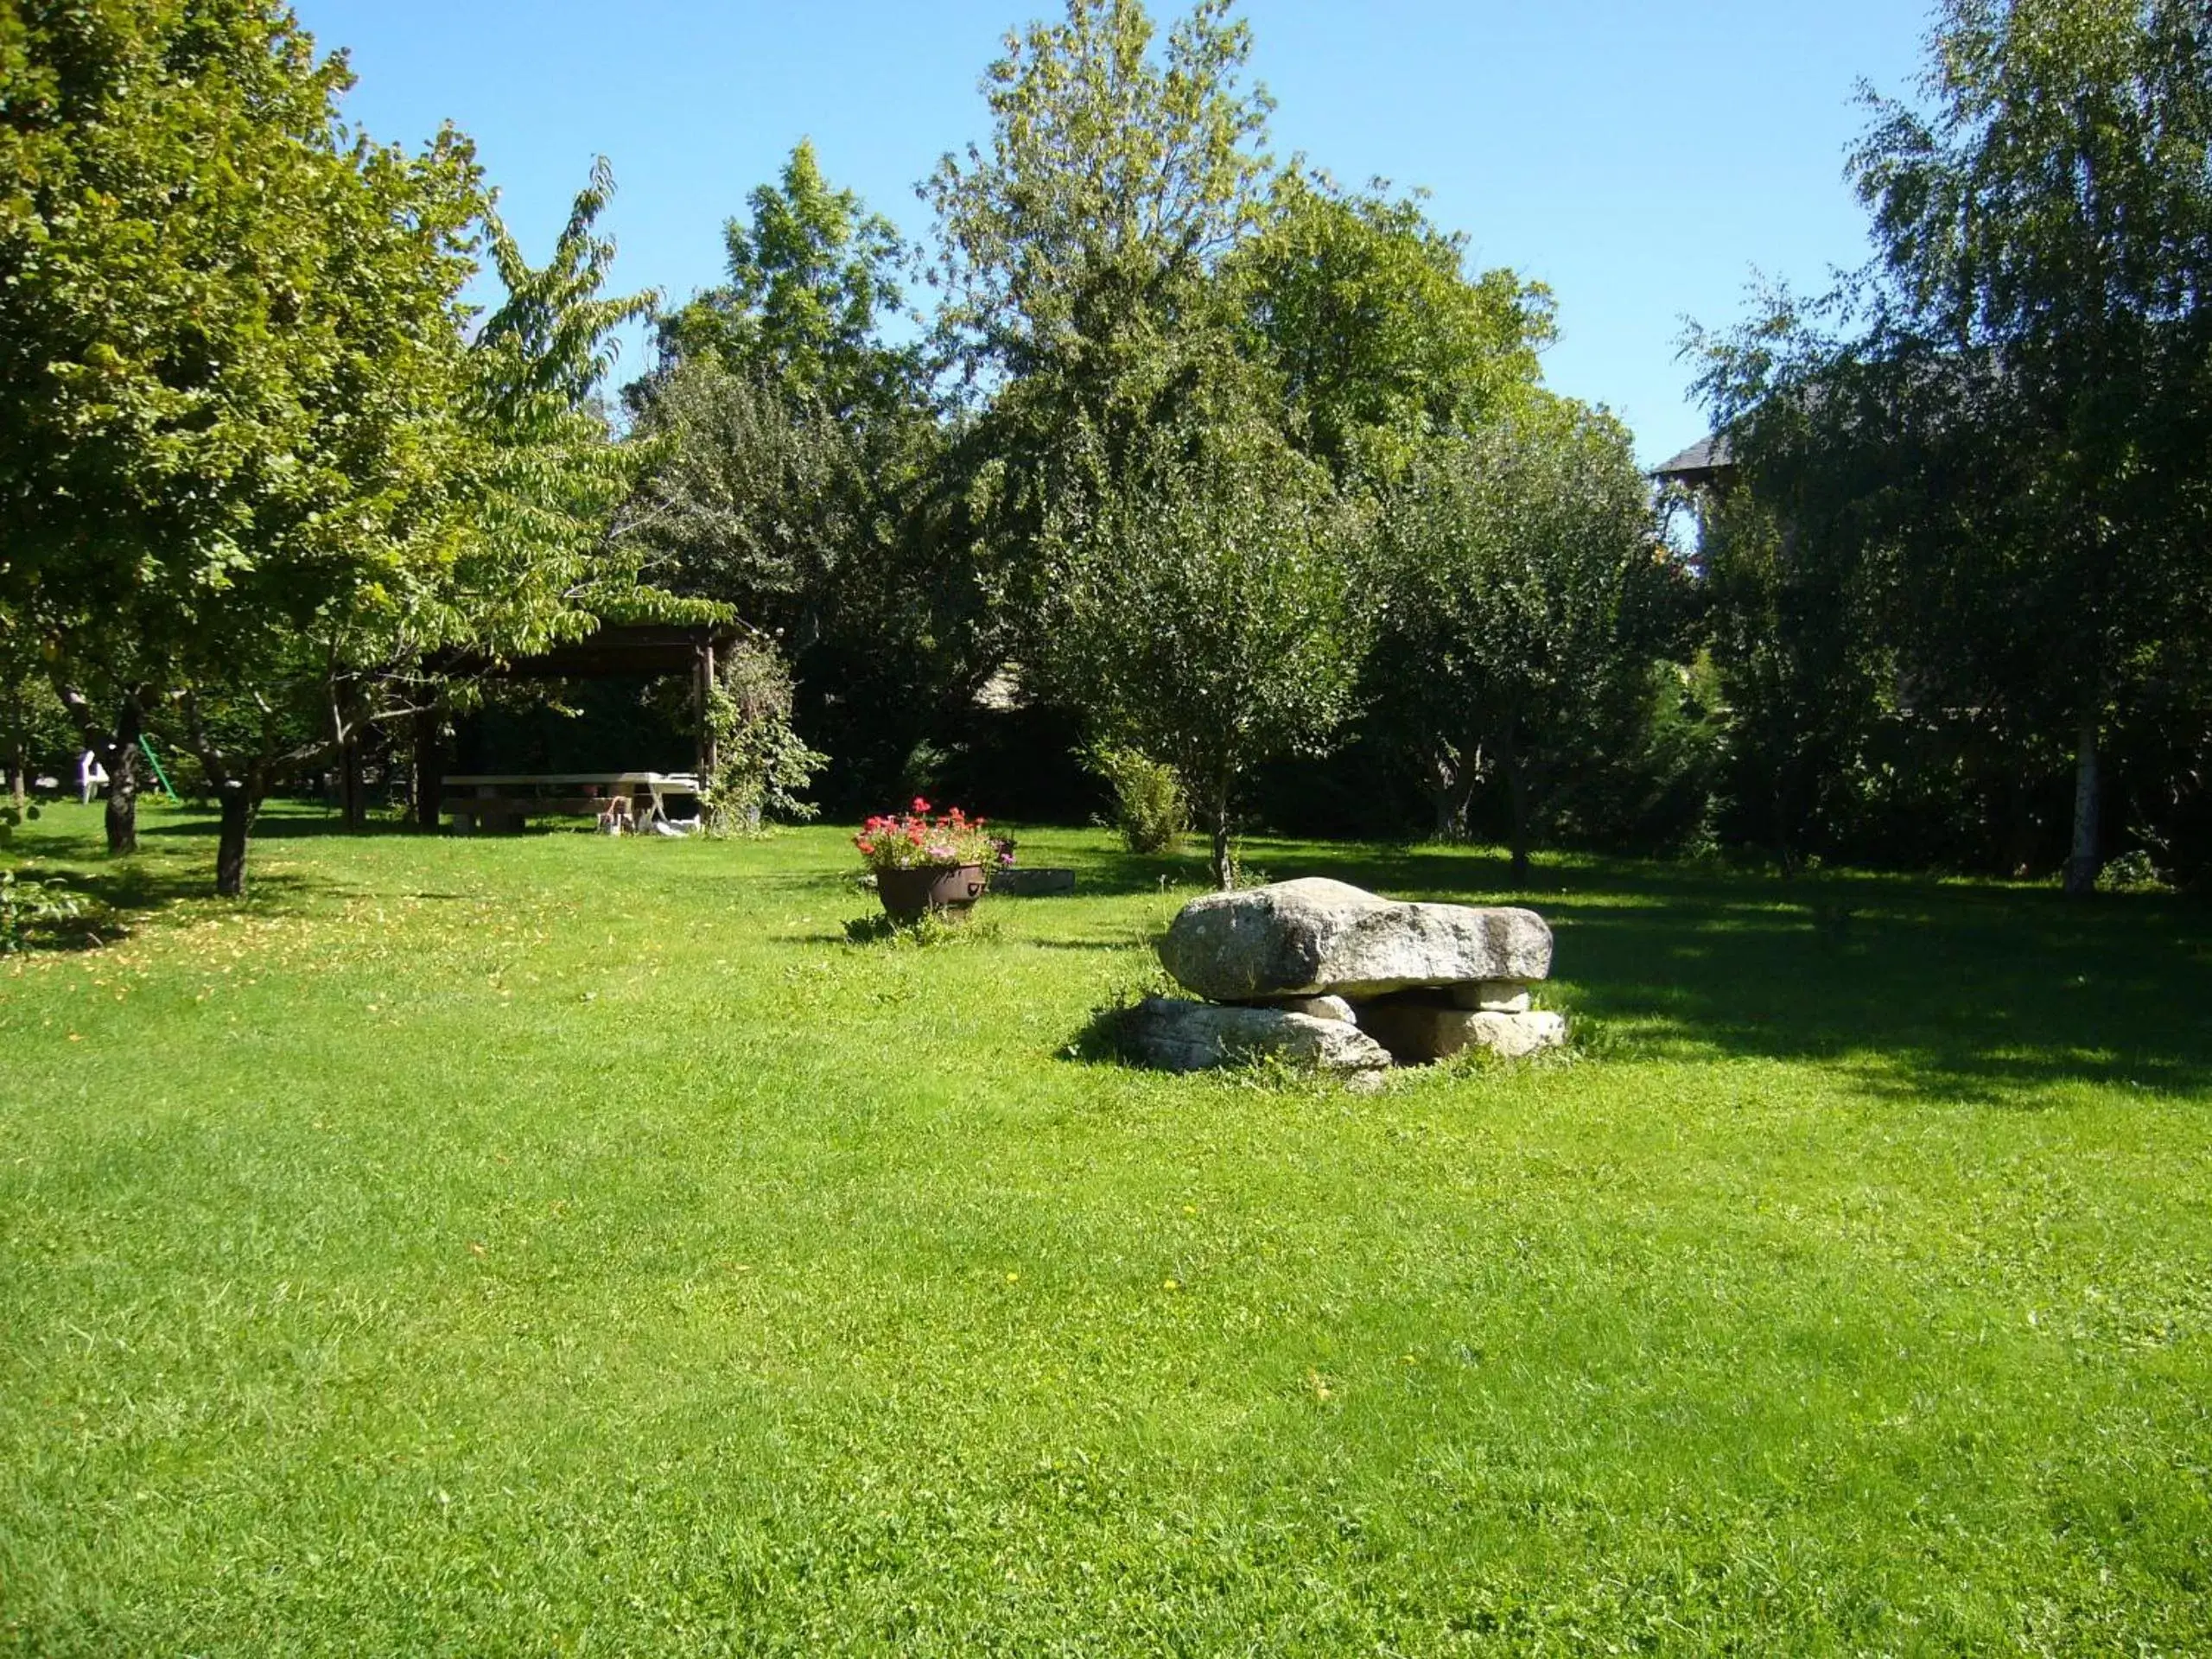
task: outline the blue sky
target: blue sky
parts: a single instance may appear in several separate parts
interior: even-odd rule
[[[1682,0],[1666,5],[1628,0],[1246,0],[1256,38],[1253,71],[1275,96],[1274,152],[1303,154],[1349,183],[1379,176],[1430,189],[1434,219],[1469,236],[1472,264],[1507,264],[1557,291],[1562,338],[1546,359],[1548,384],[1620,413],[1650,463],[1703,435],[1677,352],[1685,317],[1722,325],[1741,316],[1754,272],[1810,288],[1865,257],[1864,216],[1841,177],[1845,149],[1865,123],[1853,94],[1862,78],[1888,92],[1909,91],[1929,22],[1924,0]],[[324,48],[348,47],[359,79],[347,116],[379,139],[418,143],[448,118],[474,137],[512,225],[533,251],[546,247],[595,155],[611,158],[620,192],[604,222],[619,239],[618,281],[682,298],[719,276],[721,224],[804,135],[814,138],[826,174],[918,237],[930,221],[913,189],[941,155],[988,132],[977,82],[1007,28],[1058,8],[1057,0],[823,0],[810,7],[683,0],[590,5],[581,0],[296,0],[300,16]]]

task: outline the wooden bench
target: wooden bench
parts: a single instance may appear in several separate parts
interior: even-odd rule
[[[652,810],[667,818],[666,802],[670,798],[698,797],[702,786],[696,773],[628,772],[607,773],[449,775],[443,780],[447,794],[443,804],[457,834],[521,831],[532,817],[598,817],[615,797],[649,797]]]

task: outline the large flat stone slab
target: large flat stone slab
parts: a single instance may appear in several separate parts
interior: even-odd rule
[[[1482,982],[1539,981],[1548,975],[1552,952],[1551,930],[1540,916],[1525,909],[1395,902],[1332,879],[1312,878],[1201,897],[1183,907],[1160,945],[1160,960],[1178,982],[1200,996],[1228,1002],[1332,994],[1358,1000],[1400,990]]]
[[[1115,1036],[1124,1054],[1139,1064],[1173,1072],[1196,1071],[1270,1056],[1320,1070],[1350,1073],[1379,1071],[1391,1065],[1390,1053],[1351,1023],[1267,1008],[1238,1007],[1165,998],[1150,998],[1116,1017]]]

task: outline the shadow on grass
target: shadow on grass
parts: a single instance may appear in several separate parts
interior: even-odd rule
[[[1852,1068],[1875,1093],[1987,1099],[2069,1080],[2184,1093],[2212,1090],[2212,906],[2199,899],[2161,895],[2107,895],[2074,902],[2047,888],[1831,872],[1795,879],[1699,866],[1573,858],[1540,861],[1529,893],[1515,893],[1504,856],[1484,849],[1272,842],[1247,848],[1247,862],[1276,880],[1325,874],[1398,898],[1528,905],[1556,930],[1554,1003],[1567,1007],[1587,1039],[1610,1053],[1827,1060]],[[1127,893],[1155,888],[1163,861],[1105,853],[1085,874],[1090,891]]]
[[[1764,902],[1745,902],[1745,879],[1718,889],[1557,897],[1538,903],[1559,931],[1559,972],[1580,994],[1577,1006],[1631,1046],[1858,1062],[1869,1087],[1980,1097],[2070,1080],[2190,1092],[2212,1087],[2212,973],[2202,906],[2182,900],[2111,897],[2079,906],[2053,893],[1866,879],[1765,885]]]
[[[59,886],[82,903],[81,913],[66,919],[35,923],[24,931],[23,946],[35,952],[73,952],[116,944],[132,937],[151,914],[191,900],[229,907],[239,901],[219,900],[213,893],[216,819],[165,814],[156,822],[140,821],[140,855],[111,858],[91,833],[25,836],[14,849],[22,874]],[[250,867],[245,905],[258,915],[285,915],[303,912],[311,893],[330,891],[330,882],[296,873]],[[177,837],[199,837],[207,843],[204,861],[170,843]]]
[[[152,868],[125,860],[108,866],[73,866],[62,870],[46,864],[24,867],[31,873],[59,884],[86,903],[82,913],[67,919],[34,924],[24,930],[22,944],[29,952],[73,952],[104,948],[130,939],[152,914],[185,900],[213,900],[212,871]],[[261,916],[300,913],[315,883],[290,874],[273,874],[253,878],[245,903]]]
[[[389,819],[372,820],[362,829],[348,830],[340,816],[307,806],[285,802],[265,809],[254,824],[251,838],[253,842],[326,838],[380,839],[428,836],[448,832],[426,830],[410,822]],[[141,823],[140,838],[214,837],[219,822],[212,810],[202,814],[189,809],[154,823]],[[515,833],[524,836],[553,832],[542,827]]]

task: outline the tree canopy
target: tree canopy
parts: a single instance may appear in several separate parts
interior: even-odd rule
[[[2206,378],[2212,333],[2212,26],[2202,7],[2161,0],[1947,0],[1919,101],[1879,100],[1851,166],[1879,250],[1873,264],[1823,303],[1801,308],[1784,299],[1711,351],[1703,384],[1761,493],[1789,528],[1789,556],[1853,569],[1861,605],[1848,621],[1890,655],[1888,702],[1923,725],[1950,725],[2017,766],[2039,741],[2070,747],[2076,774],[2068,887],[2086,892],[2101,860],[2102,747],[2116,715],[2139,694],[2145,669],[2202,651],[2212,591],[2204,561]]]

